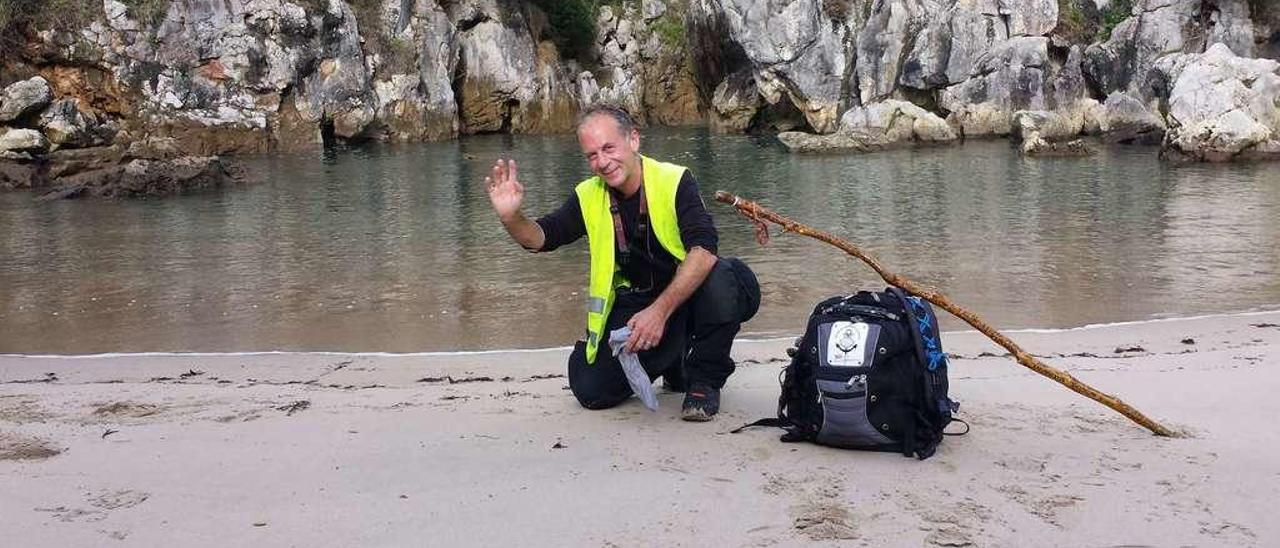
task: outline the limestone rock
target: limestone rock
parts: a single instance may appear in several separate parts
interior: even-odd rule
[[[643,102],[648,122],[671,126],[701,124],[708,120],[707,112],[710,98],[704,96],[697,80],[695,64],[689,43],[693,31],[684,15],[675,9],[662,9],[662,14],[652,18],[646,12],[643,21],[641,56]],[[678,28],[678,32],[672,32],[671,28]]]
[[[1222,43],[1238,55],[1252,56],[1255,38],[1250,15],[1249,0],[1137,0],[1134,4],[1133,15],[1116,26],[1107,42],[1093,44],[1086,49],[1084,63],[1086,72],[1105,95],[1121,90],[1144,102],[1167,96],[1172,83],[1155,70],[1160,59],[1173,54],[1199,54],[1215,43]]]
[[[915,2],[905,2],[897,0],[876,0],[872,5],[869,17],[857,40],[857,57],[856,70],[860,102],[864,104],[890,97],[898,80],[898,71],[902,58],[907,55],[906,47],[913,37],[924,30],[928,14]]]
[[[0,123],[12,123],[39,112],[47,106],[52,99],[52,91],[47,81],[42,77],[36,76],[29,79],[13,83],[6,87],[0,97]]]
[[[711,124],[715,130],[727,132],[741,132],[748,129],[752,121],[764,103],[757,90],[749,69],[744,69],[727,77],[716,87],[712,101],[712,111]]]
[[[236,166],[214,156],[204,157],[181,157],[170,160],[155,160],[135,159],[106,168],[86,171],[63,178],[47,192],[41,195],[40,199],[45,200],[87,197],[134,198],[175,195],[199,190],[215,188],[244,181],[243,172]]]
[[[24,153],[17,153],[9,151],[0,151],[0,190],[28,189],[39,185],[37,166],[31,164],[31,155]]]
[[[636,22],[629,18],[635,13],[620,7],[616,10],[609,6],[602,6],[597,21],[597,47],[600,65],[595,73],[585,72],[575,77],[575,84],[582,106],[605,102],[625,108],[639,123],[645,123],[645,89],[651,69],[642,62],[643,53]],[[650,56],[655,56],[661,52],[649,51]]]
[[[459,126],[457,103],[453,88],[453,81],[459,61],[460,49],[457,39],[457,29],[437,6],[431,6],[417,16],[409,28],[417,29],[419,47],[418,54],[418,71],[421,81],[422,110],[424,115],[423,134],[425,138],[434,140],[453,137],[458,134]]]
[[[715,0],[691,0],[686,3],[686,49],[691,60],[700,98],[710,105],[714,91],[729,75],[742,70],[752,71],[751,62],[738,44],[734,41],[723,7]]]
[[[1147,108],[1141,101],[1125,92],[1115,92],[1108,96],[1104,103],[1099,128],[1107,141],[1130,144],[1158,144],[1164,136],[1165,124],[1162,118]]]
[[[1047,157],[1076,157],[1089,156],[1095,154],[1096,150],[1081,139],[1076,139],[1065,141],[1059,141],[1047,140],[1038,133],[1033,133],[1026,136],[1020,147],[1021,153],[1026,156]]]
[[[875,141],[884,143],[921,142],[931,143],[953,141],[957,139],[955,131],[941,118],[935,114],[909,102],[894,100],[889,100],[851,109],[841,117],[840,132],[880,135]]]
[[[1208,10],[1208,25],[1209,35],[1206,40],[1206,47],[1210,47],[1214,44],[1222,44],[1229,48],[1232,52],[1241,57],[1251,58],[1255,56],[1255,31],[1251,16],[1250,0],[1214,0],[1214,2],[1202,4],[1202,10]]]
[[[48,149],[49,143],[43,135],[37,130],[24,128],[8,129],[0,128],[0,147],[0,151],[23,152],[42,152]]]
[[[942,16],[930,20],[925,27],[921,29],[915,40],[914,47],[908,54],[897,77],[900,85],[921,90],[925,90],[943,87],[951,83],[946,74],[953,36],[951,28],[951,21],[954,11],[950,11]]]
[[[897,84],[917,89],[935,89],[969,79],[975,63],[995,46],[1011,37],[1037,37],[1048,34],[1058,25],[1058,0],[953,0],[946,2],[931,0],[875,0],[871,5],[865,26],[857,35],[857,74],[860,102],[867,103],[890,97]]]
[[[783,132],[777,137],[791,152],[834,152],[839,151],[868,152],[920,143],[924,144],[945,143],[955,141],[957,136],[953,129],[943,120],[936,115],[908,102],[890,100],[851,109],[841,118],[839,130],[831,134],[817,135],[801,132]]]
[[[692,71],[683,55],[660,56],[654,62],[645,64],[643,88],[643,100],[648,122],[667,126],[689,125],[702,122],[706,119],[700,104],[697,85],[694,81]]]
[[[492,13],[485,19],[459,35],[461,49],[460,62],[467,68],[461,84],[461,95],[458,99],[462,126],[467,133],[493,132],[518,129],[520,117],[534,99],[534,92],[538,86],[534,79],[537,63],[535,46],[529,34],[518,32],[513,25],[506,24],[495,18],[500,14]]]
[[[1046,81],[1049,76],[1048,39],[1043,37],[1024,37],[1007,40],[986,53],[976,62],[969,79],[944,90],[939,101],[941,107],[951,112],[948,120],[954,125],[960,127],[965,135],[1008,135],[1012,130],[1012,115],[1017,110],[1045,110],[1049,105],[1046,95]]]
[[[1247,59],[1235,56],[1226,45],[1219,43],[1184,68],[1175,83],[1168,104],[1169,130],[1165,137],[1164,152],[1174,157],[1206,161],[1227,161],[1241,156],[1254,157],[1277,157],[1269,152],[1280,139],[1280,63],[1267,59]]]
[[[668,9],[665,0],[642,0],[642,10],[643,18],[647,21],[651,21],[660,17],[666,13]]]
[[[969,77],[975,65],[984,54],[997,44],[1009,38],[1009,30],[990,0],[959,0],[953,9],[950,24],[947,29],[951,36],[947,56],[945,73],[948,84],[960,83]]]
[[[1013,114],[1012,135],[1024,141],[1028,140],[1035,136],[1042,138],[1057,139],[1078,135],[1081,131],[1081,125],[1055,112],[1049,111],[1018,111]]]
[[[1011,36],[1042,36],[1047,35],[1058,25],[1059,13],[1059,5],[1058,0],[996,0],[997,10],[1001,15],[1008,17],[1008,31]]]
[[[365,37],[366,62],[373,89],[375,117],[366,132],[369,136],[388,141],[421,141],[455,137],[460,129],[452,85],[459,60],[457,29],[444,10],[434,2],[403,2],[399,0],[380,0],[376,21],[379,25],[361,27],[360,31]]]
[[[132,151],[136,146],[125,147],[118,145],[77,149],[61,149],[53,151],[46,155],[46,168],[43,174],[46,180],[54,181],[86,172],[116,167],[127,157],[132,157],[128,151]],[[176,153],[173,157],[182,156]],[[146,156],[137,156],[142,158]]]
[[[607,102],[619,105],[629,111],[639,123],[654,123],[664,125],[683,125],[705,121],[702,94],[694,75],[695,70],[687,43],[690,38],[682,15],[662,1],[650,1],[601,7],[596,23],[598,66],[591,72],[579,72],[567,94],[576,94],[582,107],[597,102]],[[679,25],[679,34],[672,34],[672,25]],[[562,78],[557,75],[549,79],[558,82]]]
[[[38,125],[54,148],[77,148],[102,144],[105,140],[97,131],[99,124],[98,117],[92,112],[82,108],[80,99],[68,98],[55,101],[41,114]]]
[[[1280,3],[1274,2],[1257,2],[1253,4],[1254,10],[1250,14],[1254,29],[1254,56],[1261,58],[1267,58],[1280,61]]]
[[[395,74],[384,80],[374,81],[374,93],[377,99],[377,117],[389,133],[389,138],[393,140],[413,140],[423,138],[426,131],[424,120],[426,113],[420,108],[420,80],[416,75],[402,74]]]
[[[632,67],[640,60],[641,50],[636,39],[638,34],[633,21],[625,16],[625,11],[621,10],[615,11],[608,6],[601,7],[597,22],[598,34],[600,40],[598,44],[600,63],[608,67]]]
[[[573,91],[575,87],[574,79],[563,66],[555,46],[549,42],[541,42],[537,48],[535,81],[538,85],[533,96],[533,100],[514,122],[515,131],[534,133],[562,133],[572,131],[579,108],[579,101]]]
[[[603,102],[616,105],[634,114],[643,112],[641,100],[641,83],[638,76],[619,67],[613,67],[604,73],[604,86],[589,70],[578,75],[577,84],[579,96],[584,105]]]
[[[852,53],[848,49],[852,33],[846,26],[833,23],[823,15],[820,2],[784,2],[776,0],[719,0],[718,11],[728,29],[730,37],[750,63],[760,92],[768,103],[775,104],[785,100],[801,112],[814,130],[820,132],[832,132],[837,125],[841,101],[851,86]]]
[[[969,77],[974,61],[993,46],[1009,37],[1009,30],[998,11],[995,0],[956,0],[948,9],[926,13],[927,22],[917,34],[899,37],[913,44],[898,76],[898,84],[917,89],[934,89],[961,82]]]
[[[21,163],[34,161],[35,157],[26,152],[18,152],[6,150],[0,150],[0,160],[8,162],[0,162],[0,165],[11,163]]]
[[[297,109],[304,119],[329,122],[332,126],[334,135],[344,139],[359,138],[376,117],[374,106],[376,100],[372,92],[369,75],[366,69],[357,19],[347,2],[332,0],[329,4],[318,33],[324,38],[319,56],[318,69],[305,77],[296,100]]]
[[[801,153],[831,153],[870,152],[887,149],[888,143],[879,141],[877,136],[872,134],[858,134],[847,132],[838,132],[827,134],[814,134],[806,132],[792,131],[778,133],[777,138],[790,152]]]

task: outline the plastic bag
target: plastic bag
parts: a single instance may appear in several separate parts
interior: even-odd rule
[[[652,411],[656,411],[658,407],[658,399],[651,380],[641,364],[637,355],[624,349],[626,342],[630,335],[631,331],[630,327],[625,326],[610,332],[608,341],[614,355],[621,365],[630,386],[646,407]]]

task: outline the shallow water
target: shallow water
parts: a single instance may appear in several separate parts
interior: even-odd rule
[[[265,182],[237,189],[159,200],[38,202],[28,193],[0,193],[0,353],[67,353],[168,351],[330,350],[399,352],[567,345],[583,331],[586,241],[547,255],[526,253],[508,239],[489,207],[480,182],[496,155],[518,159],[530,216],[552,210],[587,172],[572,136],[482,136],[444,143],[379,147],[247,160]],[[768,248],[755,245],[750,224],[710,198],[717,188],[758,200],[795,219],[847,238],[879,257],[888,268],[936,288],[999,327],[1064,327],[1092,323],[1280,307],[1280,164],[1166,166],[1149,148],[1112,148],[1088,159],[1023,159],[1005,141],[973,142],[957,147],[842,156],[789,155],[771,138],[713,135],[703,130],[648,132],[643,147],[652,156],[692,167],[721,232],[721,253],[743,257],[758,273],[764,290],[764,305],[746,333],[794,333],[817,299],[854,289],[884,286],[869,268],[818,241],[776,233]],[[944,329],[964,328],[960,321],[944,317]]]

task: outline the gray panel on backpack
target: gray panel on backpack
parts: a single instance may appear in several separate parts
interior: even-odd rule
[[[893,440],[880,433],[867,417],[867,396],[865,385],[860,385],[860,392],[854,392],[852,397],[833,397],[829,395],[823,396],[821,402],[823,409],[823,423],[815,438],[817,442],[834,446],[855,447],[868,447],[895,443]]]

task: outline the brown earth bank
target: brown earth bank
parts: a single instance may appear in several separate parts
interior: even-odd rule
[[[946,440],[929,460],[779,442],[777,429],[728,430],[774,412],[787,341],[737,341],[734,352],[739,367],[724,390],[722,413],[710,424],[679,421],[680,394],[660,393],[658,411],[650,412],[634,399],[612,410],[582,410],[565,387],[566,350],[414,355],[281,354],[211,355],[0,356],[0,513],[0,534],[23,546],[103,545],[113,543],[207,545],[496,545],[775,545],[1074,546],[1154,545],[1270,546],[1280,535],[1268,505],[1280,496],[1279,436],[1264,423],[1280,411],[1273,393],[1280,359],[1280,311],[1009,334],[1026,349],[1190,436],[1164,439],[1022,367],[977,333],[946,333],[943,341],[951,355],[951,394],[972,431]]]
[[[488,132],[527,133],[570,131],[583,106],[602,101],[623,105],[648,125],[706,124],[720,131],[782,132],[781,141],[795,151],[866,152],[919,144],[946,144],[977,136],[1012,137],[1031,155],[1081,155],[1090,152],[1075,139],[1098,135],[1102,141],[1159,144],[1172,162],[1276,159],[1280,149],[1280,8],[1257,0],[838,0],[779,2],[760,0],[567,0],[563,2],[499,0],[105,0],[88,2],[15,0],[0,8],[5,46],[0,53],[0,188],[36,187],[29,168],[55,151],[170,139],[184,157],[295,150],[340,142],[437,140]]]

